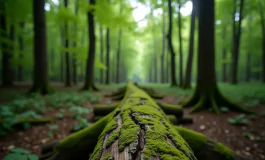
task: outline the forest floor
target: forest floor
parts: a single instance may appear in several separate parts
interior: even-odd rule
[[[88,92],[76,92],[81,86],[65,88],[60,84],[52,84],[58,92],[56,95],[44,97],[39,96],[32,98],[23,98],[14,95],[26,93],[30,85],[22,84],[18,84],[18,86],[10,89],[0,89],[0,110],[8,105],[12,106],[25,108],[30,105],[36,106],[27,109],[34,111],[34,114],[47,118],[52,118],[52,123],[35,126],[30,126],[23,130],[17,130],[0,137],[0,160],[13,148],[24,148],[35,154],[40,154],[40,149],[41,145],[52,141],[64,138],[71,134],[71,130],[90,125],[94,122],[93,115],[93,104],[107,104],[115,102],[103,96],[123,85],[116,85],[106,86],[100,85],[101,91],[92,93]],[[255,111],[256,115],[246,115],[232,112],[223,107],[221,115],[217,116],[213,113],[207,110],[189,115],[189,109],[184,109],[184,116],[193,118],[193,124],[185,124],[180,126],[197,131],[206,135],[213,140],[219,141],[232,149],[238,154],[251,157],[255,160],[261,160],[265,159],[265,86],[257,84],[244,84],[236,86],[231,86],[227,84],[221,84],[220,87],[222,92],[233,100],[246,106]],[[172,104],[178,104],[189,97],[192,93],[192,90],[183,90],[179,88],[169,88],[169,85],[155,85],[146,84],[146,86],[150,86],[166,95],[161,101]],[[47,103],[39,103],[43,100]],[[22,106],[17,104],[22,104],[26,104]],[[45,111],[41,112],[44,107]],[[83,118],[77,118],[78,116]]]

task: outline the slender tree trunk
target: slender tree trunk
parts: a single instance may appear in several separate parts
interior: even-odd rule
[[[246,58],[247,58],[246,65],[246,82],[249,82],[250,81],[251,73],[251,56],[250,52],[248,52]]]
[[[60,56],[60,81],[63,82],[64,82],[64,63],[65,65],[64,60],[64,53],[65,52],[61,51]],[[63,30],[63,26],[60,26],[60,34],[61,42],[61,46],[65,46],[65,40],[64,42],[65,38],[65,35]]]
[[[117,72],[116,75],[116,83],[119,83],[120,81],[120,59],[121,45],[122,31],[122,30],[120,27],[118,38],[118,44],[117,53],[117,57],[116,72]]]
[[[54,72],[55,66],[55,51],[53,47],[52,47],[50,51],[50,55],[51,53],[50,58],[50,69],[53,73]],[[52,80],[56,80],[56,77],[54,76],[51,77]]]
[[[106,64],[107,68],[106,73],[106,77],[105,84],[109,84],[110,82],[110,30],[111,29],[107,28],[106,33]]]
[[[104,63],[104,49],[103,34],[103,28],[101,24],[100,26],[100,59],[101,63]],[[103,71],[101,68],[100,73],[100,83],[103,84],[104,83],[103,76]]]
[[[241,29],[241,25],[243,17],[242,12],[243,12],[243,8],[244,0],[240,0],[240,12],[238,25],[236,30],[235,24],[235,20],[232,21],[234,21],[233,28],[234,32],[233,45],[232,59],[231,78],[232,78],[231,81],[232,84],[237,84],[238,82],[237,75],[238,67],[239,51],[240,45]],[[235,14],[233,15],[233,19],[235,19]],[[235,13],[236,13],[236,7],[234,12]],[[234,0],[235,4],[237,0]]]
[[[184,84],[184,88],[189,89],[187,88],[191,88],[191,80],[192,70],[192,66],[194,51],[194,38],[195,28],[195,24],[197,12],[197,0],[192,0],[193,6],[193,8],[191,18],[190,34],[189,47],[189,51],[187,63],[186,70],[185,80]]]
[[[66,76],[65,79],[65,86],[67,87],[71,86],[70,68],[70,60],[69,51],[67,50],[65,53],[65,62],[66,60],[65,66],[66,64],[65,69]],[[69,46],[69,41],[68,26],[66,19],[65,22],[64,26],[65,40],[65,49],[68,49]],[[68,0],[64,0],[64,7],[67,8],[68,8]]]
[[[47,61],[46,40],[46,27],[45,12],[44,8],[45,0],[33,0],[33,11],[34,31],[34,66],[33,85],[29,92],[35,92],[43,94],[45,94],[49,93],[53,91],[50,87],[48,81],[48,65]]]
[[[166,24],[165,19],[165,8],[163,8],[162,23],[162,47],[161,62],[161,83],[165,83],[166,79],[165,68],[164,63],[165,59],[165,55],[166,41],[166,28],[165,24],[166,26],[165,22]]]
[[[75,84],[76,86],[77,82],[77,73],[78,75],[77,70],[77,58],[76,60],[77,53],[73,53],[72,60],[73,74],[72,73],[73,77],[73,84]],[[77,40],[76,40],[78,36],[77,27],[77,23],[74,23],[74,26],[73,26],[76,37],[76,38],[73,42],[73,47],[76,48],[77,46]],[[77,17],[78,13],[78,8],[79,10],[78,6],[79,0],[76,0],[75,3],[75,14]]]
[[[259,6],[259,11],[261,19],[262,36],[262,82],[265,83],[265,22],[264,9],[263,11],[264,6],[262,5],[265,3],[260,2],[263,0],[260,0],[258,4]]]
[[[9,53],[10,59],[14,58],[15,52],[14,54],[15,42],[15,25],[13,24],[11,24],[10,29],[10,41],[12,42],[9,46]],[[16,75],[14,67],[11,66],[9,74],[10,74],[10,80],[12,81],[16,80],[16,76],[14,75]]]
[[[168,45],[171,55],[171,86],[177,86],[176,75],[176,71],[175,66],[176,68],[175,61],[175,54],[172,42],[172,11],[171,0],[168,0],[169,16],[169,25],[167,39],[168,37]]]
[[[19,43],[19,56],[20,62],[24,61],[23,60],[23,56],[24,58],[23,54],[24,48],[23,37],[22,33],[21,33],[18,39]],[[18,70],[18,81],[23,81],[23,64],[21,64],[23,63],[19,63]],[[24,29],[24,21],[21,21],[19,24],[21,30],[23,31]]]
[[[94,84],[94,68],[95,52],[95,48],[96,44],[95,43],[96,41],[95,32],[94,15],[92,14],[93,10],[88,12],[88,28],[89,44],[89,48],[87,61],[86,68],[86,74],[84,88],[82,89],[87,90],[97,90]],[[95,0],[90,0],[90,5],[95,5]]]
[[[182,88],[183,84],[183,76],[182,78],[183,72],[183,55],[182,51],[183,53],[182,46],[182,36],[181,32],[182,34],[181,30],[182,28],[181,24],[182,26],[181,15],[180,11],[181,7],[181,0],[179,0],[178,3],[179,3],[178,8],[179,9],[178,14],[178,29],[179,35],[178,33],[179,37],[179,59],[180,57],[179,62],[179,70],[180,68],[179,75],[179,84]]]
[[[223,43],[222,56],[222,60],[225,61],[226,61],[227,56],[226,41],[226,26],[224,26],[223,29],[222,37]],[[223,82],[226,82],[227,80],[227,62],[222,62],[222,78]]]

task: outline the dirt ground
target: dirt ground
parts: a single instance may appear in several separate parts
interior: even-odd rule
[[[191,115],[188,114],[189,109],[185,109],[185,113],[184,116],[193,118],[194,123],[182,125],[183,127],[191,129],[197,131],[206,135],[211,139],[221,142],[232,149],[238,154],[247,156],[251,157],[255,160],[261,160],[265,159],[265,118],[260,115],[261,110],[265,110],[265,105],[261,105],[254,107],[254,109],[258,116],[254,117],[247,116],[250,122],[246,125],[242,126],[231,125],[227,120],[240,114],[238,113],[229,112],[216,116],[215,114],[208,111],[202,111],[198,113]],[[76,122],[72,117],[73,117],[72,113],[67,113],[61,121],[56,118],[56,112],[49,112],[43,117],[50,117],[54,120],[51,124],[47,124],[38,126],[31,126],[28,130],[11,133],[6,136],[0,138],[0,160],[7,154],[10,149],[15,148],[24,148],[30,150],[31,152],[39,155],[41,145],[52,141],[65,138],[69,135],[71,130]],[[167,103],[174,104],[179,104],[178,97],[172,96],[166,96],[162,101]],[[59,131],[55,132],[53,136],[48,136],[49,128],[52,125],[58,125]],[[247,137],[242,134],[245,132],[249,132],[256,137],[258,136],[262,139],[259,141],[255,140],[255,138],[251,137]],[[93,114],[92,112],[85,117],[89,120],[89,122],[93,123]],[[101,103],[106,103],[109,99],[101,96]],[[85,107],[89,106],[89,102],[88,102],[82,106]]]

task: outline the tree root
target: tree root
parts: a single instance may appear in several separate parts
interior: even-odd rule
[[[194,95],[187,101],[182,104],[182,107],[186,107],[193,106],[193,107],[190,111],[190,113],[194,113],[198,111],[202,110],[206,108],[212,108],[214,112],[218,115],[220,114],[220,111],[218,106],[225,106],[231,109],[231,110],[246,113],[253,113],[253,112],[237,104],[231,102],[221,94],[217,87],[216,87],[213,92],[199,92],[198,88],[197,90],[196,88]]]
[[[177,126],[175,126],[175,128],[188,144],[193,151],[197,159],[200,160],[202,159],[205,160],[251,160],[251,158],[245,157],[240,156],[235,153],[230,149],[222,144],[218,142],[213,142],[215,141],[210,140],[204,135],[200,133],[187,129]]]
[[[85,84],[83,88],[80,90],[84,91],[88,91],[86,90],[91,91],[100,91],[94,84],[90,85]]]
[[[183,111],[180,106],[179,106],[168,104],[161,102],[157,102],[157,103],[162,109],[166,114],[170,114],[174,115],[178,118],[184,117],[183,116]]]
[[[33,93],[37,93],[43,95],[54,93],[55,91],[52,87],[47,84],[42,85],[44,86],[39,86],[33,85],[31,89],[27,92],[27,95],[29,95]]]

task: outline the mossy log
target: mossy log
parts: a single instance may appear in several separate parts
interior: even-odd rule
[[[50,144],[43,148],[41,159],[56,160],[85,160],[89,159],[94,160],[98,159],[103,160],[108,159],[122,160],[137,159],[162,159],[169,160],[173,159],[178,160],[213,160],[236,160],[245,159],[234,154],[233,151],[221,144],[208,140],[206,136],[184,128],[173,126],[162,109],[148,94],[131,83],[129,83],[126,90],[125,97],[113,111],[99,120],[91,126],[73,134],[57,143]]]

